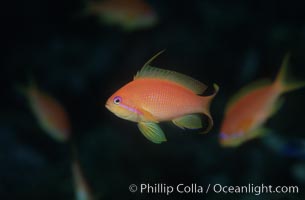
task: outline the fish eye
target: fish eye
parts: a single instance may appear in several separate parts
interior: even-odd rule
[[[116,103],[116,105],[120,104],[121,100],[122,102],[122,98],[118,96],[116,96],[117,97],[114,97],[113,101],[115,105]]]

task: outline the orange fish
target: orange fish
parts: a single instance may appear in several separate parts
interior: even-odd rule
[[[154,26],[157,22],[157,15],[153,9],[143,0],[106,0],[104,1],[89,1],[89,5],[87,11],[90,14],[98,16],[100,20],[108,24],[112,25],[112,24],[120,26],[126,30],[130,31],[138,29],[143,29],[148,28]]]
[[[177,126],[183,129],[198,129],[202,128],[202,124],[199,113],[208,116],[208,126],[205,132],[209,131],[213,125],[213,121],[209,111],[209,106],[211,101],[218,91],[218,86],[214,83],[215,93],[209,96],[198,96],[201,94],[207,89],[207,86],[198,81],[187,76],[176,72],[157,68],[150,66],[150,62],[158,56],[162,51],[148,61],[139,72],[135,75],[133,80],[114,93],[106,102],[106,107],[117,116],[124,119],[138,123],[138,127],[139,129],[147,139],[155,143],[160,143],[166,141],[166,137],[157,123],[165,121],[171,121]]]
[[[68,117],[63,107],[53,98],[47,94],[41,91],[32,83],[29,87],[20,89],[26,96],[29,102],[30,107],[35,115],[39,123],[43,130],[56,140],[62,142],[66,141],[69,137],[70,133],[70,125]]]
[[[263,125],[269,117],[276,113],[283,103],[283,99],[281,97],[284,93],[298,89],[305,86],[305,82],[287,82],[287,77],[288,56],[286,56],[283,61],[281,68],[274,82],[266,80],[256,82],[247,86],[237,93],[237,95],[231,99],[227,106],[225,113],[220,132],[220,142],[222,146],[229,147],[234,147],[259,136],[266,132],[266,130]]]

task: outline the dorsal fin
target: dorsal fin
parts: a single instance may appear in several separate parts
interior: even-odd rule
[[[134,80],[142,78],[153,78],[166,80],[174,82],[192,91],[197,94],[201,94],[207,89],[206,85],[190,77],[180,73],[174,71],[166,70],[150,66],[150,63],[159,55],[164,51],[160,52],[154,56],[147,62],[145,64],[140,71],[139,70],[135,76],[134,75]]]
[[[259,80],[254,82],[250,84],[245,86],[238,91],[228,102],[225,111],[225,113],[228,113],[231,108],[239,99],[243,97],[248,93],[256,89],[269,85],[271,85],[272,82],[271,81],[267,79],[262,79],[264,80]]]

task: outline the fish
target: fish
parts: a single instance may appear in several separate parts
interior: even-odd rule
[[[211,116],[209,108],[211,102],[219,90],[219,86],[214,84],[214,91],[212,94],[205,96],[198,96],[207,90],[207,86],[206,85],[186,75],[173,71],[153,67],[149,64],[162,52],[160,52],[147,61],[144,65],[141,70],[137,72],[132,81],[125,85],[117,91],[107,100],[105,105],[107,109],[120,118],[134,122],[136,122],[141,133],[150,141],[157,144],[167,141],[166,136],[158,124],[160,122],[171,121],[177,126],[183,129],[199,129],[203,128],[202,121],[200,117],[201,114],[205,115],[208,120],[207,126],[203,133],[210,131],[213,125],[213,120]]]
[[[75,195],[75,199],[78,200],[91,200],[95,199],[92,193],[91,189],[88,184],[82,172],[80,164],[78,160],[73,160],[72,163],[72,172],[74,180]]]
[[[268,132],[268,128],[264,127],[264,123],[280,109],[284,102],[282,95],[289,92],[299,89],[305,86],[305,81],[289,81],[287,77],[288,75],[289,54],[287,54],[283,60],[279,71],[274,81],[266,80],[259,80],[242,88],[238,93],[229,100],[225,110],[224,118],[221,124],[219,138],[221,146],[226,147],[236,147],[252,139],[262,136]]]
[[[104,23],[110,25],[116,25],[127,31],[133,31],[141,29],[146,29],[154,26],[158,21],[158,15],[154,10],[148,3],[143,0],[116,0],[94,1],[90,0],[88,4],[86,12],[88,15],[92,15],[96,16]]]
[[[19,86],[18,89],[22,94],[24,94],[28,101],[29,106],[36,117],[41,128],[50,136],[55,140],[59,142],[65,142],[69,139],[71,130],[70,122],[67,113],[62,105],[54,98],[45,92],[40,90],[32,80],[28,87]]]

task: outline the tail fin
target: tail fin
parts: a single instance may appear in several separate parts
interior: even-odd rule
[[[203,133],[206,133],[210,131],[213,126],[213,119],[210,113],[210,106],[211,102],[215,96],[218,92],[219,91],[219,87],[218,85],[214,83],[213,85],[214,89],[214,93],[212,95],[208,96],[201,97],[203,98],[203,114],[207,116],[208,120],[208,124],[206,129],[205,129]]]
[[[305,86],[305,81],[298,81],[288,80],[288,76],[289,72],[288,71],[288,67],[290,55],[288,54],[286,54],[282,62],[282,64],[279,72],[277,76],[274,85],[275,83],[275,86],[279,87],[281,91],[283,93],[299,89]]]

